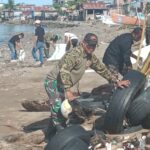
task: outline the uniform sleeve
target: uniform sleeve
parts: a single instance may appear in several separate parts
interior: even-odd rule
[[[102,62],[100,62],[98,58],[94,55],[92,57],[92,63],[91,68],[93,69],[100,75],[110,82],[117,82],[118,80],[116,76],[110,72]]]
[[[78,54],[76,50],[72,50],[74,51],[71,51],[67,53],[66,54],[60,62],[61,67],[60,68],[60,76],[65,89],[68,89],[72,87],[73,85],[71,78],[71,70],[78,64],[79,52]]]

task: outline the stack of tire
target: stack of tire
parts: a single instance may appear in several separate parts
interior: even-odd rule
[[[125,116],[128,121],[128,123],[132,126],[136,126],[141,124],[144,128],[150,128],[150,87],[145,90],[144,91],[144,87],[146,79],[145,75],[138,71],[134,70],[133,70],[126,74],[123,79],[125,80],[129,80],[131,83],[129,87],[127,88],[121,89],[117,89],[114,94],[112,98],[111,102],[109,105],[109,107],[105,115],[104,122],[104,127],[106,132],[114,134],[115,133],[120,133],[124,131],[123,120],[124,122]]]
[[[84,130],[81,126],[77,125],[73,125],[75,126],[68,127],[63,130],[55,135],[48,143],[45,148],[45,150],[78,150],[76,149],[81,150],[88,150],[89,145],[91,136],[91,133]]]
[[[150,128],[150,87],[145,90],[144,91],[144,87],[146,79],[145,75],[138,71],[134,70],[133,70],[129,72],[124,76],[123,80],[129,80],[131,83],[129,87],[121,89],[119,88],[115,91],[113,95],[110,103],[106,113],[105,113],[103,129],[106,133],[116,134],[117,133],[122,133],[124,130],[123,122],[126,117],[128,121],[128,123],[132,126],[141,125],[145,128]],[[94,136],[92,131],[90,132],[84,130],[81,126],[77,125],[69,127],[68,127],[58,133],[50,140],[44,150],[88,150],[90,145],[90,140],[92,136]]]

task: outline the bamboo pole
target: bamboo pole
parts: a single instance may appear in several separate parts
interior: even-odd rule
[[[136,64],[136,66],[135,66],[138,71],[138,68],[140,57],[142,47],[143,39],[144,41],[146,27],[147,15],[148,14],[144,13],[145,15],[143,16],[145,16],[143,25],[142,30],[142,32],[140,44],[138,54]],[[145,11],[146,9],[147,2],[145,2],[144,8],[144,12],[147,12]]]
[[[148,55],[146,60],[145,61],[143,66],[141,70],[141,72],[145,74],[146,75],[150,75],[150,52],[149,55]]]

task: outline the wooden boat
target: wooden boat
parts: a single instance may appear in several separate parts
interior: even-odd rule
[[[128,16],[115,13],[113,13],[109,16],[111,16],[113,22],[121,24],[130,25],[143,25],[144,23],[144,19],[141,19],[136,16]]]

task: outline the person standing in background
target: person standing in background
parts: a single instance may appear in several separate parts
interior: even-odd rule
[[[44,39],[45,31],[43,27],[41,26],[41,22],[40,20],[36,20],[35,23],[36,28],[35,30],[35,34],[34,38],[33,43],[32,55],[35,61],[36,61],[36,65],[40,65],[42,67],[44,63],[44,55],[43,57],[44,53],[44,44],[45,46]],[[39,49],[39,59],[37,56],[37,52]]]

